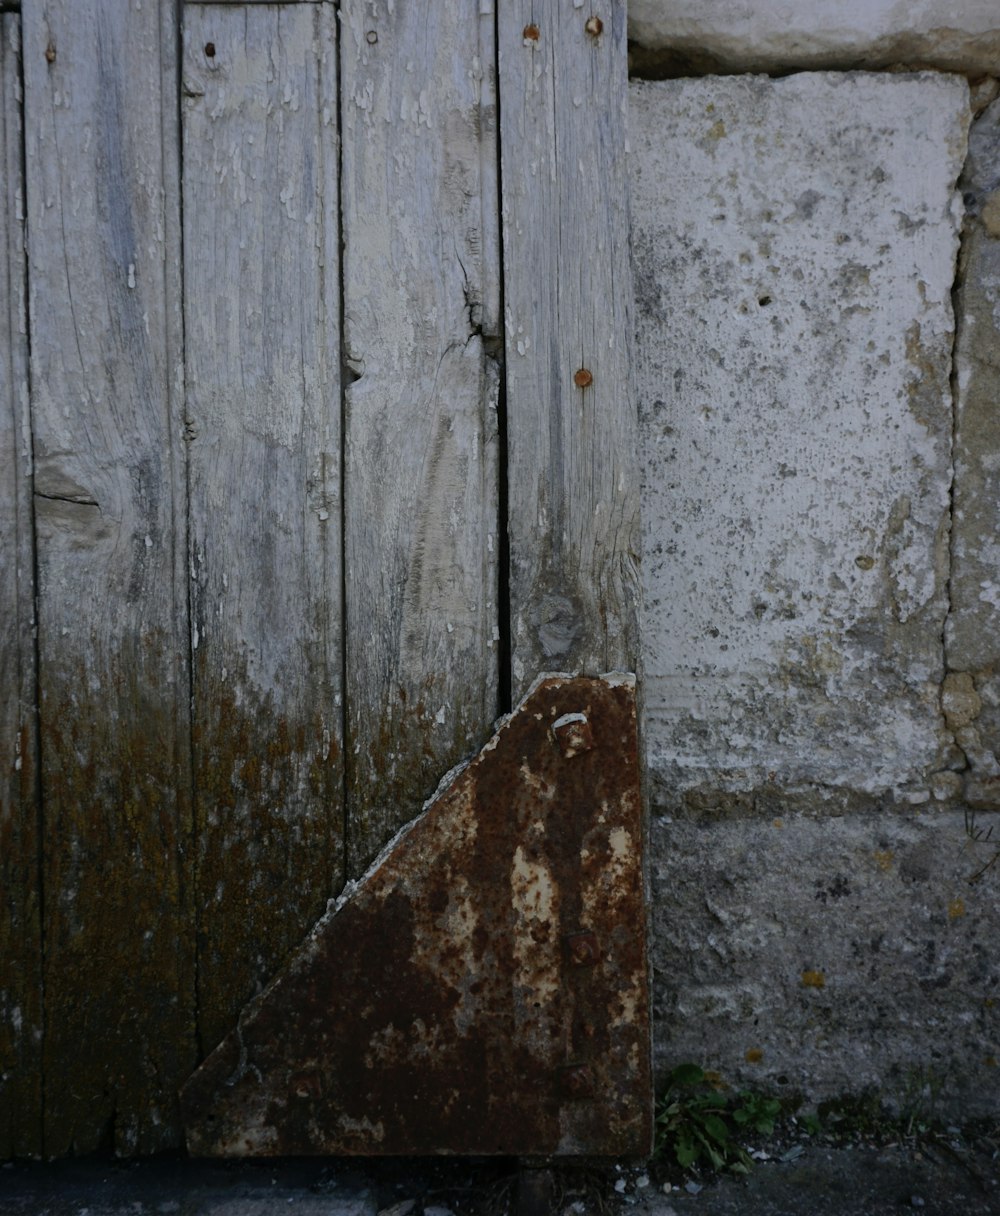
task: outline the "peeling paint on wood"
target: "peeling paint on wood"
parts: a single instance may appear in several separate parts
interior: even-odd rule
[[[499,38],[504,243],[512,666],[515,695],[540,671],[551,666],[590,672],[635,665],[637,652],[638,546],[637,424],[630,366],[631,316],[625,110],[627,96],[625,6],[621,0],[609,4],[598,33],[586,28],[592,13],[569,0],[543,5],[522,0],[501,9]]]
[[[243,1011],[238,1026],[190,1080],[183,1095],[189,1150],[197,1155],[406,1154],[415,1153],[645,1155],[650,1150],[652,1103],[641,852],[642,835],[634,680],[627,676],[587,679],[544,677],[470,764],[448,778],[425,812],[332,907],[275,983]]]
[[[484,735],[497,710],[497,369],[489,353],[498,328],[499,258],[496,207],[496,119],[493,17],[489,7],[376,1],[344,7],[342,25],[344,309],[345,357],[352,380],[346,390],[345,539],[347,618],[347,772],[350,872],[356,875],[401,824],[416,814],[441,773],[467,754]]]
[[[193,1061],[193,942],[185,896],[189,830],[188,687],[182,455],[176,392],[180,362],[179,200],[173,64],[176,59],[171,11],[153,0],[40,0],[23,14],[31,346],[31,401],[35,454],[45,909],[45,1151],[52,1155],[109,1147],[125,1153],[150,1152],[177,1143],[176,1086]]]
[[[41,927],[38,881],[36,698],[33,626],[34,561],[31,500],[31,446],[28,398],[23,199],[21,168],[20,23],[16,16],[0,17],[0,163],[3,169],[0,196],[0,418],[0,764],[0,957],[4,964],[0,971],[0,1157],[38,1155],[41,1151]]]
[[[343,796],[341,705],[340,409],[337,164],[337,33],[334,7],[321,5],[194,9],[185,13],[183,73],[185,276],[190,484],[198,937],[198,1019],[202,1044],[209,1049],[233,1026],[239,1009],[271,976],[342,884]]]

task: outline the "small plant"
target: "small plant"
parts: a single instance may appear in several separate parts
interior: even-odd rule
[[[744,1090],[733,1099],[713,1088],[703,1069],[693,1064],[681,1064],[670,1073],[657,1116],[657,1153],[674,1159],[683,1170],[703,1163],[714,1169],[745,1175],[752,1168],[752,1159],[736,1138],[736,1134],[754,1132],[770,1135],[781,1108],[778,1101]]]
[[[936,1106],[945,1081],[933,1068],[915,1067],[906,1072],[900,1104],[899,1121],[906,1135],[922,1134],[930,1130],[936,1122]]]
[[[776,1119],[781,1112],[781,1104],[777,1099],[765,1097],[751,1091],[744,1090],[738,1095],[739,1105],[732,1110],[733,1121],[744,1131],[768,1135],[773,1134]]]
[[[976,810],[967,808],[965,812],[965,828],[967,837],[975,845],[988,847],[989,855],[984,863],[972,874],[968,878],[969,883],[976,883],[987,873],[1000,863],[1000,848],[997,841],[993,837],[993,827],[983,828],[978,824]]]

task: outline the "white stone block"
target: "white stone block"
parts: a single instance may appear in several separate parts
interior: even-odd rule
[[[785,78],[735,77],[633,84],[629,97],[638,380],[643,442],[644,636],[648,748],[653,777],[667,801],[687,789],[840,791],[919,802],[930,797],[929,776],[946,762],[940,694],[948,557],[953,319],[951,301],[962,204],[955,188],[965,152],[969,115],[966,81],[942,75],[802,74]]]
[[[629,0],[629,38],[646,50],[666,54],[682,67],[687,64],[698,70],[759,71],[793,68],[823,68],[884,67],[895,64],[995,75],[1000,61],[1000,7],[995,0],[827,0],[651,0]]]

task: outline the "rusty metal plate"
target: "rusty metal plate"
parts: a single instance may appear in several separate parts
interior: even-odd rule
[[[635,689],[631,676],[543,677],[475,759],[444,784],[420,818],[401,833],[358,884],[333,906],[272,985],[245,1008],[235,1029],[192,1076],[182,1094],[189,1150],[196,1155],[417,1154],[646,1156],[651,1148],[652,1100]]]

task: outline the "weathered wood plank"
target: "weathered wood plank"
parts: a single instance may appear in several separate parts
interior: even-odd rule
[[[340,365],[336,14],[332,5],[190,8],[184,18],[184,194],[186,338],[193,591],[194,736],[198,849],[196,893],[199,921],[199,1023],[202,1045],[209,1050],[235,1023],[240,1009],[305,933],[343,882],[343,818],[340,476]]]
[[[499,43],[508,457],[512,680],[515,699],[542,669],[595,673],[617,667],[634,668],[637,659],[638,539],[637,423],[630,381],[631,287],[629,264],[625,112],[627,89],[625,6],[622,0],[599,6],[600,18],[573,0],[517,1],[501,8]]]
[[[17,16],[0,16],[0,161],[3,187],[0,197],[0,754],[3,766],[0,781],[0,995],[0,1158],[41,1154],[41,928],[39,890],[36,686],[33,603],[34,563],[31,488],[31,443],[28,407],[27,340],[21,165],[20,27]]]
[[[148,1152],[177,1143],[176,1091],[193,1063],[193,942],[184,905],[184,855],[190,831],[190,789],[183,453],[176,395],[180,366],[179,218],[173,6],[141,0],[37,0],[23,14],[35,511],[37,521],[41,775],[44,805],[45,1043],[45,1149],[52,1156],[110,1146],[121,1152]]]
[[[491,342],[497,331],[499,264],[496,212],[496,124],[492,4],[461,6],[405,0],[348,5],[342,13],[344,291],[346,361],[356,379],[346,390],[345,551],[348,655],[346,672],[349,869],[356,874],[400,824],[415,815],[444,772],[483,739],[496,713],[497,541],[497,377]]]

